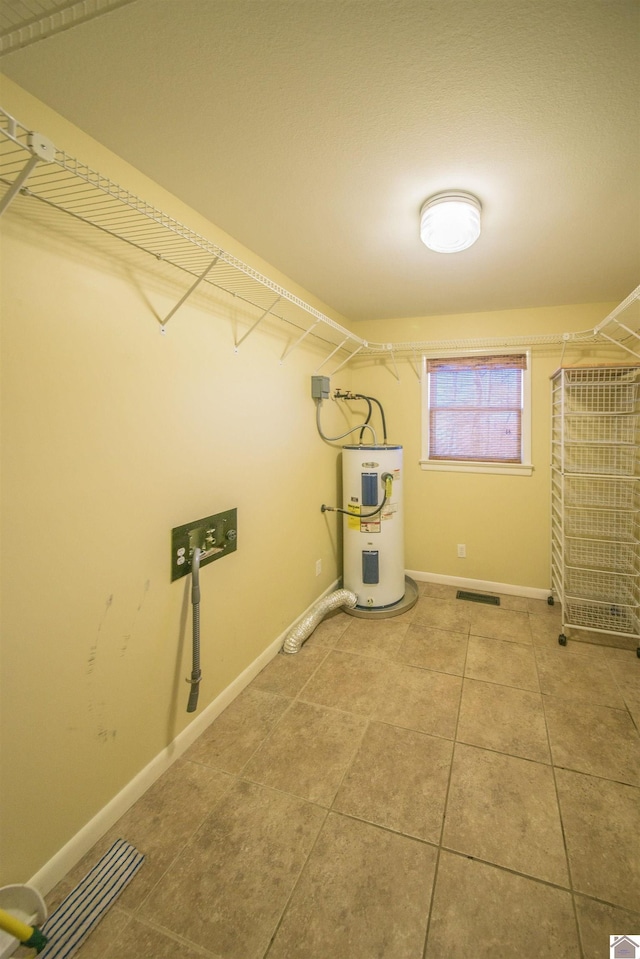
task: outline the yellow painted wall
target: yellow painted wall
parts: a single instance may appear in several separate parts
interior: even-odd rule
[[[163,336],[158,321],[179,299],[191,280],[162,269],[147,255],[136,255],[62,215],[43,213],[39,202],[19,197],[2,219],[2,768],[0,884],[27,881],[190,722],[186,709],[191,649],[190,578],[170,583],[170,534],[172,527],[230,507],[238,507],[238,552],[202,569],[202,710],[249,665],[338,577],[340,559],[335,516],[321,515],[319,504],[336,500],[336,450],[323,443],[316,432],[309,377],[327,349],[303,345],[282,363],[278,361],[291,336],[274,324],[258,328],[234,354],[234,333],[255,319],[222,295],[196,293],[170,322]],[[297,288],[121,161],[6,81],[1,104],[25,125],[182,220],[296,292]],[[328,409],[327,428],[342,425],[337,410]],[[322,559],[322,576],[315,577],[316,559]]]
[[[383,398],[389,427],[389,440],[403,444],[405,467],[405,565],[411,570],[519,586],[547,589],[550,583],[550,466],[550,376],[560,364],[561,348],[552,347],[532,351],[532,458],[535,470],[532,477],[451,472],[423,471],[418,464],[421,457],[421,389],[418,377],[421,356],[397,359],[397,371],[389,361],[369,360],[355,361],[353,388]],[[532,309],[358,323],[355,332],[373,342],[407,342],[566,332],[592,329],[617,304],[593,304],[584,306]],[[572,351],[565,352],[566,362],[585,361],[605,353],[592,350]],[[458,543],[466,544],[467,558],[457,558]]]

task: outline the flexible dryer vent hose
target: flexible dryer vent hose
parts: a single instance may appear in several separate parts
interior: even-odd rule
[[[311,634],[323,618],[330,612],[343,606],[355,607],[357,603],[357,595],[351,591],[346,589],[339,589],[317,601],[306,615],[290,630],[285,639],[283,647],[283,653],[293,654],[297,653],[304,642]]]

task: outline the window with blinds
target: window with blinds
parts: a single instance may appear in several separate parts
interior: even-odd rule
[[[481,469],[485,467],[494,471],[516,471],[524,466],[530,469],[529,436],[529,358],[527,353],[459,356],[425,358],[426,401],[423,416],[425,438],[422,465],[433,468],[461,467]]]

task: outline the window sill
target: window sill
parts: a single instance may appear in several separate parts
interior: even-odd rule
[[[449,472],[463,472],[525,476],[532,476],[534,468],[532,464],[509,464],[466,462],[456,462],[419,460],[421,470]]]

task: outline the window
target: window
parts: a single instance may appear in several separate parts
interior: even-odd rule
[[[454,470],[531,475],[530,443],[530,353],[484,354],[424,357],[423,394],[423,458],[420,463],[424,469]]]

